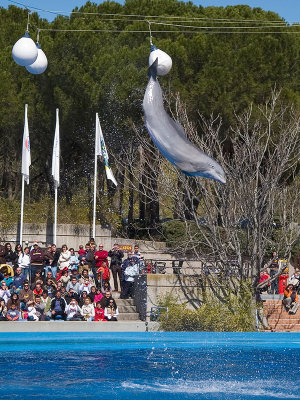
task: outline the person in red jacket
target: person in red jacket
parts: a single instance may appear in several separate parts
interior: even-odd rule
[[[101,308],[101,305],[100,301],[96,303],[95,312],[95,316],[94,321],[106,321],[105,317],[104,316],[104,309]]]
[[[94,256],[96,261],[96,265],[97,269],[98,269],[103,266],[104,263],[106,265],[108,262],[108,258],[107,260],[108,254],[108,252],[104,250],[103,249],[103,244],[99,244],[99,250],[95,252],[95,256]]]

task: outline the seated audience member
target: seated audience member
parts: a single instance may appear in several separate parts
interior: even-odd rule
[[[80,296],[79,301],[79,303],[78,301],[80,307],[82,308],[83,304],[84,305],[86,297],[88,297],[88,295],[86,291],[83,291]]]
[[[62,283],[65,288],[70,280],[69,272],[68,270],[64,270],[62,273],[61,277],[57,281]]]
[[[83,293],[81,292],[86,291],[88,295],[90,293],[92,285],[90,283],[88,279],[85,279],[83,283],[80,286],[80,293]]]
[[[95,286],[95,282],[93,277],[89,275],[89,270],[85,268],[86,269],[83,269],[81,276],[80,280],[79,278],[79,283],[82,284],[84,283],[86,279],[88,279],[90,284],[92,285],[90,286]]]
[[[22,268],[18,266],[15,271],[15,274],[14,279],[12,285],[12,290],[18,292],[22,289],[23,285],[23,284],[26,279],[25,275],[22,272]]]
[[[29,301],[27,304],[27,320],[30,321],[39,321],[39,316],[38,318],[36,307],[35,309],[34,303],[33,301]]]
[[[117,318],[119,314],[118,309],[116,303],[114,299],[110,299],[108,304],[106,308],[105,306],[104,314],[105,318],[109,321],[117,321]]]
[[[2,281],[1,285],[0,294],[0,298],[2,298],[5,302],[6,305],[8,300],[11,296],[11,293],[7,286],[6,282],[4,281]]]
[[[84,303],[82,307],[82,314],[85,320],[88,321],[93,321],[93,320],[95,316],[95,310],[93,304],[91,304],[91,301],[89,297],[87,296],[84,301]]]
[[[96,288],[96,292],[95,294],[93,303],[96,305],[97,302],[101,302],[100,301],[103,297],[103,295],[100,288],[98,288],[100,287]]]
[[[92,303],[94,303],[94,299],[96,294],[96,288],[97,287],[93,286],[92,285],[90,293],[88,295],[90,298]]]
[[[10,243],[6,243],[4,247],[5,247],[5,256],[4,254],[5,259],[5,263],[11,266],[13,266],[17,260],[17,257],[15,252],[13,251]]]
[[[30,278],[29,277],[29,273],[31,261],[30,256],[30,251],[29,247],[25,247],[24,250],[24,252],[19,255],[18,262],[18,266],[22,268],[22,271],[26,279]]]
[[[6,319],[7,311],[7,307],[4,300],[1,297],[0,300],[0,321],[4,321],[8,320]]]
[[[59,282],[58,280],[57,285],[56,291],[61,291],[62,287],[63,287],[62,282]]]
[[[26,304],[28,301],[32,301],[34,300],[33,291],[29,288],[29,284],[28,281],[25,281],[23,287],[24,285],[23,289],[21,289],[19,293],[20,307],[23,312],[26,308]]]
[[[58,290],[56,293],[55,297],[51,300],[51,317],[52,319],[56,319],[58,316],[65,320],[66,316],[65,311],[67,305],[65,300],[61,295],[61,291]]]
[[[36,286],[37,283],[41,284],[42,287],[44,285],[44,281],[41,275],[41,270],[36,270],[35,273],[32,284],[31,285],[31,289],[34,290]]]
[[[296,268],[293,275],[288,279],[288,284],[293,284],[297,291],[298,292],[299,292],[300,286],[300,273],[298,268]]]
[[[69,268],[71,272],[72,269],[76,269],[77,271],[79,261],[77,255],[75,253],[74,248],[70,248],[69,251],[70,249],[71,256],[70,260],[70,264]]]
[[[80,273],[79,275],[78,270],[74,269],[72,269],[70,275],[70,282],[74,276],[78,282],[80,278]]]
[[[63,285],[60,290],[61,291],[61,295],[65,300],[65,296],[66,297],[68,293],[67,294],[66,289]]]
[[[85,256],[83,256],[79,262],[78,267],[78,273],[81,274],[82,274],[84,269],[86,269],[88,272],[89,275],[90,271],[90,267],[87,261]]]
[[[47,290],[44,290],[41,298],[41,302],[44,306],[43,314],[45,320],[50,320],[51,318],[51,302],[52,298],[50,297],[49,296]]]
[[[101,308],[101,304],[99,300],[96,304],[95,311],[95,316],[94,321],[106,321],[104,314],[104,310]]]
[[[112,299],[112,295],[111,291],[107,291],[106,290],[105,295],[100,301],[101,304],[101,308],[105,309],[105,306],[106,308],[109,304],[109,301]]]
[[[20,314],[16,307],[16,304],[13,303],[12,302],[10,310],[9,308],[6,315],[7,320],[10,321],[15,321],[19,320],[20,316]]]
[[[70,302],[70,303],[66,308],[67,321],[79,321],[83,320],[83,316],[82,311],[77,302],[76,299],[73,298]]]
[[[50,298],[54,297],[55,293],[57,289],[57,286],[53,278],[47,278],[46,281],[45,285],[43,287],[43,291],[47,291],[47,293]]]
[[[38,282],[36,285],[34,291],[33,289],[34,300],[36,296],[42,296],[43,290],[41,284],[41,283]]]
[[[70,294],[70,290],[71,290],[77,294],[80,294],[80,285],[78,281],[77,283],[77,278],[74,276],[73,275],[71,281],[69,281],[66,287],[66,291]]]
[[[7,305],[7,309],[10,309],[12,304],[15,304],[16,306],[16,308],[19,312],[20,310],[20,302],[18,294],[14,292],[11,296],[12,297],[8,300]]]
[[[100,288],[101,288],[101,292],[104,296],[106,292],[106,291],[110,291],[110,292],[112,291],[110,283],[106,281],[104,281]]]
[[[284,292],[284,298],[282,301],[282,302],[290,314],[295,314],[299,306],[298,301],[298,297],[297,292],[295,288],[292,284],[289,284]]]
[[[36,310],[36,314],[41,322],[45,320],[44,310],[45,310],[46,303],[42,302],[42,297],[38,296],[36,296],[34,306]]]

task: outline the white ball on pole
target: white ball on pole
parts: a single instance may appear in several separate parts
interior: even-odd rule
[[[39,44],[37,42],[36,46],[38,53],[38,55],[35,61],[31,64],[26,66],[27,71],[31,73],[32,74],[42,74],[46,69],[48,65],[47,57],[46,56],[42,49],[41,49]]]
[[[31,64],[34,63],[37,58],[38,54],[38,50],[34,42],[30,37],[28,31],[26,31],[24,36],[17,41],[13,47],[12,52],[12,56],[14,60],[18,65],[22,66],[26,66]]]
[[[151,66],[156,59],[157,57],[158,59],[157,74],[160,75],[165,75],[171,70],[172,66],[172,60],[170,56],[168,54],[161,50],[156,47],[156,46],[152,45],[151,47],[151,51],[149,57],[149,66]]]

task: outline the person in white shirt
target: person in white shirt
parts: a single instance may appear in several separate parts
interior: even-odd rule
[[[30,255],[30,251],[29,247],[25,247],[24,250],[24,252],[20,254],[18,260],[18,264],[22,269],[23,274],[28,280],[29,276],[29,271],[31,262]]]

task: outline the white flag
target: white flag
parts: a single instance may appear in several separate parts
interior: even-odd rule
[[[96,128],[95,149],[96,155],[99,155],[103,157],[105,165],[105,168],[107,179],[110,179],[117,187],[117,183],[112,171],[108,163],[108,154],[106,148],[102,131],[98,115],[98,113],[96,113]]]
[[[53,146],[52,163],[52,174],[54,181],[54,182],[56,189],[59,185],[59,180],[60,160],[60,149],[59,128],[59,109],[56,109],[56,124],[54,142]]]
[[[29,134],[28,123],[27,110],[28,106],[26,103],[25,108],[25,114],[24,131],[23,135],[22,156],[22,162],[21,173],[22,173],[27,184],[29,184],[29,166],[31,165],[30,144]]]

